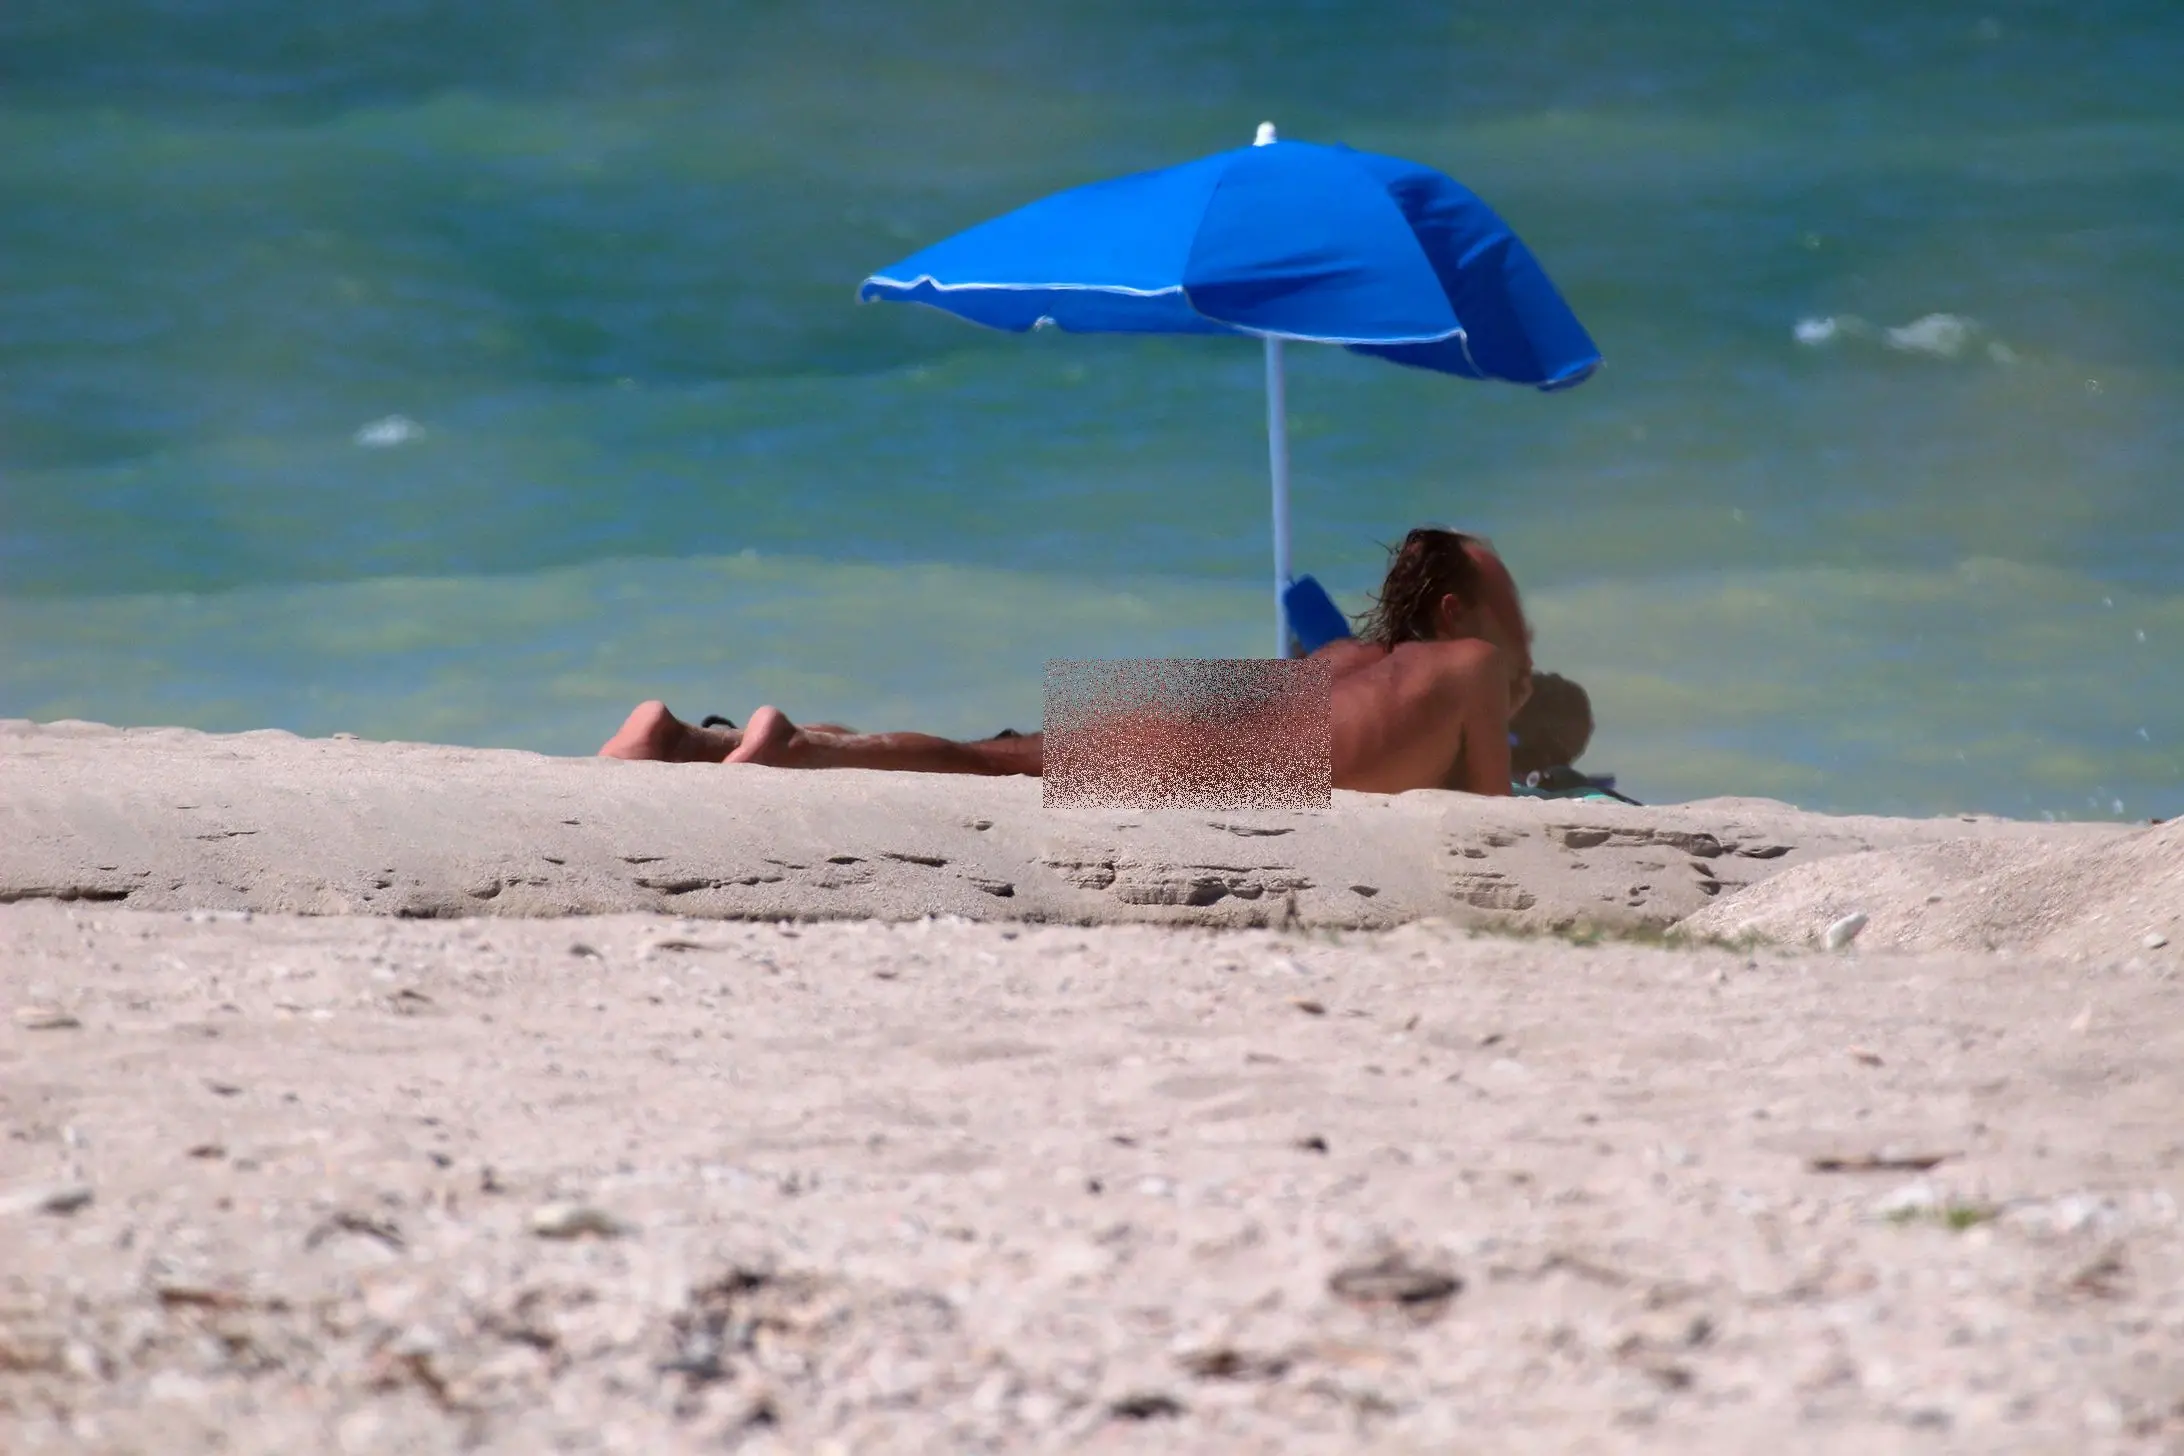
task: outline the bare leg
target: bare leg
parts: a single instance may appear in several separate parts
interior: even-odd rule
[[[636,707],[616,734],[599,750],[600,756],[628,759],[673,762],[722,762],[737,747],[743,735],[739,730],[705,729],[686,724],[673,717],[663,702],[649,701]]]
[[[915,733],[846,734],[800,729],[776,708],[760,707],[743,731],[741,741],[724,761],[801,768],[857,768],[911,772],[1038,776],[1043,767],[1043,740],[1038,734],[968,743]]]

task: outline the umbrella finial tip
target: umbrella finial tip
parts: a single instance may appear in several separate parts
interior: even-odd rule
[[[1278,140],[1275,124],[1270,121],[1263,121],[1258,125],[1253,145],[1258,146],[1270,145]]]

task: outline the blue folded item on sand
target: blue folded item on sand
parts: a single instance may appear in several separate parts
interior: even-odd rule
[[[1284,590],[1282,599],[1292,635],[1308,656],[1330,642],[1353,636],[1348,621],[1326,592],[1311,575],[1296,577]]]
[[[1564,765],[1533,772],[1511,784],[1514,796],[1553,799],[1609,800],[1634,805],[1639,802],[1617,791],[1614,775],[1588,775],[1572,767]]]

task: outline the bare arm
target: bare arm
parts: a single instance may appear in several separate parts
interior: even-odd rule
[[[1488,659],[1475,671],[1466,671],[1458,679],[1459,694],[1453,706],[1461,720],[1461,745],[1445,786],[1487,796],[1508,796],[1511,792],[1509,733],[1510,705],[1509,675],[1499,653],[1488,648]]]

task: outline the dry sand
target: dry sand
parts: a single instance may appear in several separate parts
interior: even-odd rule
[[[1032,783],[616,764],[418,746],[7,723],[0,734],[0,1212],[0,1450],[1625,1450],[2184,1450],[2184,838],[2177,829],[1829,818],[1748,800],[1658,808],[1341,795],[1325,814],[1046,813]],[[1809,944],[1852,910],[1869,923],[1844,953]],[[1733,942],[1633,943],[1678,926]]]

